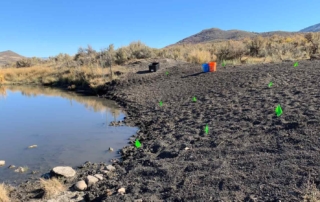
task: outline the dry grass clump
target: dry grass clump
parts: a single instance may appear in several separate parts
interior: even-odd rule
[[[0,69],[0,75],[2,75],[3,79],[2,83],[4,84],[11,83],[9,84],[16,83],[37,83],[38,80],[47,76],[50,75],[54,74],[54,69],[41,66],[32,66],[34,67],[24,68],[15,68],[13,67]]]
[[[303,194],[304,192],[303,201],[304,202],[320,202],[320,190],[318,189],[317,188],[316,184],[311,179],[310,172],[309,174],[309,178],[305,186],[303,187],[305,188]]]
[[[41,186],[44,191],[44,195],[43,197],[47,199],[51,198],[67,190],[65,186],[56,178],[48,179],[50,180],[45,180],[41,178],[40,181]]]
[[[8,193],[8,187],[7,189],[6,185],[2,184],[0,184],[0,202],[10,202],[9,194]]]
[[[309,183],[306,189],[305,194],[303,197],[303,202],[320,202],[320,189],[319,191],[314,183],[310,184]]]
[[[198,50],[197,49],[193,50],[189,53],[187,57],[187,61],[193,63],[198,63],[198,64],[207,62],[211,60],[211,55],[209,51],[202,50]]]

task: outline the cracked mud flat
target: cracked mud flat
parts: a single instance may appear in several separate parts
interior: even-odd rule
[[[182,64],[168,69],[162,68],[159,72],[148,74],[131,74],[126,82],[120,82],[108,87],[108,97],[113,99],[123,106],[128,115],[125,123],[140,127],[138,134],[130,140],[132,144],[122,149],[123,161],[115,164],[116,172],[114,176],[98,182],[84,193],[87,201],[133,201],[139,199],[143,201],[284,201],[301,201],[305,194],[309,180],[319,186],[320,150],[319,134],[320,130],[320,61],[300,61],[298,67],[294,68],[292,63],[266,64],[238,67],[219,68],[215,73],[200,73],[201,69],[198,65]],[[281,117],[276,116],[274,110],[279,103],[284,111]],[[126,195],[120,195],[115,192],[122,187],[126,187]],[[138,150],[133,143],[136,137],[142,144]],[[204,128],[207,123],[209,127],[209,134],[204,134]],[[111,189],[114,194],[106,196],[106,189]],[[86,174],[93,173],[96,168],[91,168]],[[269,81],[273,81],[273,87],[268,87]],[[162,108],[158,104],[160,100],[164,102]],[[197,98],[197,102],[192,102],[193,95]],[[167,70],[169,75],[164,74]]]

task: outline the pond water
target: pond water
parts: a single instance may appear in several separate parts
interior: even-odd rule
[[[70,92],[66,92],[56,89],[40,87],[12,86],[4,88],[0,86],[0,161],[5,160],[5,166],[0,167],[0,183],[5,182],[5,183],[16,184],[31,178],[38,178],[43,174],[47,172],[55,166],[70,166],[75,167],[80,165],[87,161],[99,163],[100,162],[109,162],[111,159],[120,157],[117,151],[127,145],[129,137],[136,133],[139,128],[126,126],[114,127],[108,125],[112,121],[118,121],[123,119],[125,115],[117,105],[112,101],[92,96],[83,96]],[[17,173],[13,171],[20,167],[29,167],[26,173]],[[9,165],[16,165],[15,169],[8,169]],[[37,145],[36,148],[28,149],[32,145]],[[109,147],[114,148],[113,152],[108,151]],[[32,171],[38,171],[38,174],[32,174]]]

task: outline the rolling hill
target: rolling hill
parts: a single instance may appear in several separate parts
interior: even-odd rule
[[[194,44],[207,42],[214,41],[220,41],[233,39],[234,40],[238,40],[242,38],[252,37],[259,36],[259,35],[264,37],[269,36],[271,36],[275,34],[282,36],[287,36],[297,33],[295,32],[275,31],[259,33],[255,32],[251,32],[240,30],[227,30],[227,31],[216,28],[212,28],[210,29],[206,29],[196,34],[181,40],[174,44],[172,45],[183,44],[188,44],[186,43]]]
[[[0,52],[0,66],[4,66],[6,64],[18,61],[19,60],[25,58],[25,57],[18,54],[12,51],[8,50],[6,51]]]
[[[320,32],[320,23],[318,24],[316,24],[303,29],[298,32]]]
[[[177,44],[191,43],[192,44],[205,42],[210,41],[220,40],[237,39],[244,37],[252,37],[257,35],[257,34],[250,32],[243,31],[239,30],[233,30],[225,31],[217,28],[213,28],[211,29],[206,29],[196,34],[181,40],[182,41],[177,42]]]

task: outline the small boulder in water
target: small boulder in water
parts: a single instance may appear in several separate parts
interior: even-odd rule
[[[111,121],[109,125],[110,126],[123,126],[124,124],[124,122],[122,121]]]
[[[119,161],[119,159],[111,159],[110,162],[113,163],[118,163]]]
[[[114,149],[110,147],[109,150],[109,151],[113,151]]]
[[[36,148],[38,146],[36,145],[32,145],[28,147],[29,149]]]
[[[14,172],[23,173],[27,171],[27,169],[22,167],[18,167],[18,169],[14,170]]]
[[[12,169],[16,167],[17,166],[13,165],[11,165],[7,168]]]
[[[5,161],[4,160],[0,160],[0,167],[5,165]]]

